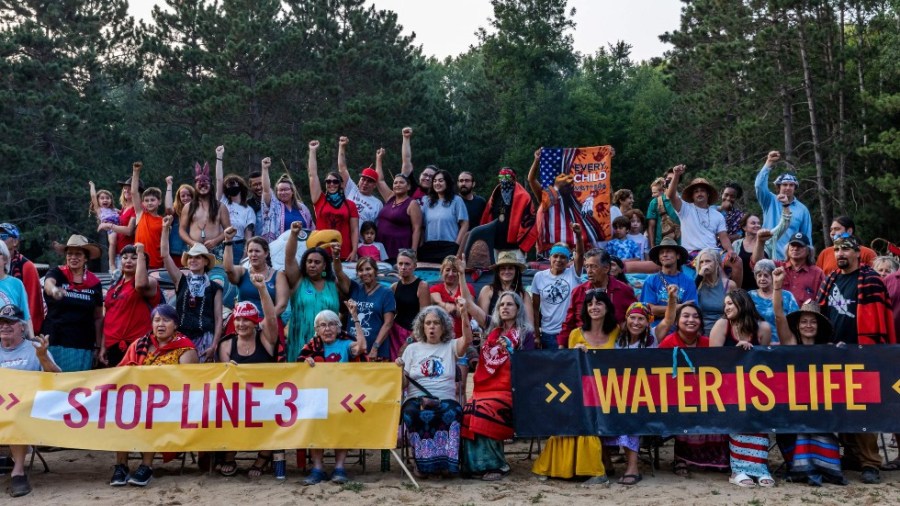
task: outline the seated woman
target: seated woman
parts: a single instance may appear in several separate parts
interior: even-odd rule
[[[729,456],[728,437],[724,435],[714,435],[692,434],[675,436],[674,455],[674,471],[678,476],[689,477],[691,468],[721,470],[729,469]],[[681,348],[705,348],[710,346],[710,339],[703,335],[702,313],[696,304],[689,302],[678,306],[671,290],[664,320],[658,327],[669,327],[674,321],[676,325],[675,330],[660,342],[659,349]]]
[[[714,249],[704,249],[697,256],[694,261],[697,271],[697,302],[703,313],[704,334],[710,335],[713,325],[724,315],[724,295],[733,289],[741,286],[741,281],[729,279],[726,275],[719,261],[719,252]]]
[[[773,304],[774,291],[772,283],[772,273],[776,267],[775,263],[772,260],[764,259],[757,262],[754,266],[754,274],[758,287],[758,289],[748,292],[757,310],[764,320],[769,323],[772,333],[772,342],[776,344],[779,343],[779,336],[777,331],[774,327],[775,323]],[[796,299],[788,290],[782,290],[782,309],[784,313],[790,313],[799,309]]]
[[[462,433],[462,467],[465,474],[480,475],[484,481],[498,481],[511,470],[505,459],[503,441],[513,437],[511,357],[515,351],[534,349],[534,330],[527,320],[523,300],[516,292],[506,291],[499,294],[492,316],[487,336],[482,342],[479,361],[474,374],[474,386],[471,400],[463,408],[464,415]],[[462,331],[470,340],[471,327],[465,326]]]
[[[235,332],[224,337],[218,348],[218,358],[220,362],[239,364],[262,363],[272,363],[278,361],[278,326],[273,302],[266,285],[266,277],[262,274],[252,274],[249,279],[257,289],[263,306],[263,312],[258,311],[253,303],[246,301],[237,303],[232,314]],[[272,450],[264,450],[259,452],[256,460],[248,471],[249,478],[259,478],[272,459]],[[236,452],[226,452],[224,460],[218,471],[224,476],[234,476],[238,470],[235,458]],[[258,326],[262,321],[263,327]],[[264,319],[263,314],[268,315]]]
[[[429,475],[455,473],[459,472],[459,454],[462,408],[456,400],[456,359],[463,355],[471,342],[471,332],[464,332],[461,337],[456,338],[451,317],[443,308],[430,306],[423,309],[414,320],[412,337],[414,342],[408,345],[396,362],[404,371],[404,386],[407,390],[401,410],[401,419],[406,429],[416,463],[415,474],[421,478]],[[467,301],[460,296],[457,300],[457,312],[468,321]]]
[[[478,322],[483,328],[489,326],[488,315],[493,315],[500,293],[507,291],[512,291],[518,294],[524,301],[526,305],[526,319],[530,326],[534,321],[532,299],[525,287],[522,278],[526,265],[517,259],[515,251],[504,251],[499,253],[496,263],[490,267],[493,274],[493,280],[490,284],[483,287],[478,295],[477,302],[484,315]]]
[[[343,337],[347,334],[341,334],[341,324],[340,319],[336,313],[330,310],[324,310],[318,313],[314,321],[315,334],[311,341],[304,346],[297,361],[304,361],[311,367],[315,366],[316,362],[335,363],[348,362],[353,358],[366,354],[366,337],[359,318],[357,302],[351,299],[345,302],[355,329],[356,340]],[[314,485],[330,478],[323,469],[324,449],[311,449],[310,453],[314,468],[303,482],[304,485]],[[335,449],[335,467],[330,479],[332,483],[343,484],[349,481],[344,465],[347,454],[347,449]]]
[[[172,305],[160,304],[151,313],[152,328],[149,333],[133,342],[128,348],[119,366],[152,366],[199,363],[199,357],[190,339],[177,331],[178,313]],[[126,485],[145,486],[151,481],[153,474],[152,463],[155,452],[142,452],[142,462],[134,473],[129,473],[127,462],[128,452],[117,452],[114,473],[110,482],[110,486],[122,486]]]
[[[401,348],[406,342],[412,331],[413,320],[421,309],[431,304],[431,298],[427,282],[419,278],[415,274],[417,259],[415,251],[407,249],[398,250],[396,266],[399,277],[398,281],[392,284],[391,289],[393,293],[397,310],[390,336],[390,347],[391,359],[395,361],[399,357]]]
[[[714,324],[710,339],[710,347],[739,346],[749,351],[756,345],[767,346],[771,340],[771,328],[758,312],[747,292],[741,289],[735,289],[728,293],[724,300],[724,317]],[[755,487],[754,477],[761,487],[773,487],[775,483],[768,469],[768,436],[764,434],[730,434],[729,438],[731,474],[730,482],[741,487]]]
[[[810,434],[777,434],[776,440],[788,467],[788,481],[805,482],[812,486],[821,486],[823,482],[846,486],[848,483],[842,472],[840,446],[838,439],[833,433],[812,433]],[[785,316],[780,300],[786,271],[782,268],[773,270],[773,285],[775,289],[773,305],[782,345],[814,346],[831,344],[833,340],[833,330],[830,320],[822,315],[817,304],[812,303],[804,304],[800,309]]]
[[[372,361],[390,361],[390,333],[397,310],[394,294],[386,287],[380,284],[377,277],[378,271],[377,263],[372,258],[364,257],[358,260],[356,268],[358,282],[351,279],[349,299],[356,301],[362,313],[361,320],[369,352],[368,359]],[[349,322],[345,331],[349,334],[353,323]]]
[[[561,437],[553,436],[548,441],[543,451],[534,464],[532,472],[545,479],[549,477],[569,479],[578,476],[590,477],[581,485],[586,486],[596,485],[609,486],[609,482],[603,462],[600,436],[573,436]],[[582,327],[574,329],[569,336],[567,348],[584,351],[598,349],[612,349],[618,337],[619,329],[615,316],[614,307],[607,293],[596,290],[589,290],[586,294],[581,310]]]

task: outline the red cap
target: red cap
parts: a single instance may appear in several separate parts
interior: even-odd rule
[[[257,324],[263,320],[256,307],[252,302],[246,301],[236,303],[232,316],[235,318],[244,318],[250,320],[256,324]]]
[[[370,167],[366,167],[368,168],[364,168],[361,172],[361,176],[363,177],[367,177],[373,180],[373,181],[377,181],[378,179],[378,175],[376,171]]]

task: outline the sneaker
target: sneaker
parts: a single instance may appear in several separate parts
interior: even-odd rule
[[[33,490],[26,475],[19,475],[17,476],[12,476],[9,488],[9,493],[11,497],[20,497],[28,494]]]
[[[343,468],[335,468],[332,474],[331,478],[331,482],[338,484],[344,484],[349,482],[349,478]]]
[[[128,477],[127,482],[130,485],[144,487],[152,480],[153,471],[151,467],[141,464],[133,474]]]
[[[322,482],[328,479],[328,475],[323,470],[314,468],[310,473],[303,481],[303,485],[314,485]]]
[[[878,469],[873,467],[864,467],[861,473],[861,479],[862,483],[867,484],[876,484],[880,483],[880,474]]]
[[[114,472],[109,484],[112,486],[124,486],[127,484],[129,471],[126,465],[118,464],[114,466]]]

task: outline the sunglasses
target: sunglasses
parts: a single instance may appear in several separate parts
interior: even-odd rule
[[[330,184],[336,185],[340,184],[340,181],[335,179],[326,179],[325,182],[326,185],[332,185]]]

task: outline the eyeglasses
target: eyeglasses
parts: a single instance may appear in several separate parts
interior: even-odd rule
[[[331,321],[332,322],[327,322],[316,324],[316,328],[336,328],[340,326],[340,323]]]
[[[434,176],[431,174],[424,173],[426,174],[422,174],[420,178],[429,180],[433,179]]]
[[[326,185],[336,185],[340,184],[340,181],[335,179],[326,179],[325,182]]]

